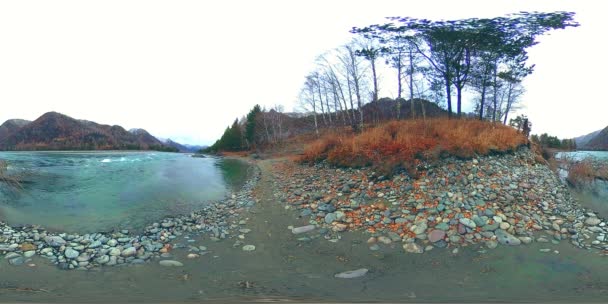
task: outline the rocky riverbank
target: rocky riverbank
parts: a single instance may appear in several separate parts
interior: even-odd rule
[[[338,169],[322,164],[311,166],[303,166],[287,162],[275,166],[274,170],[284,191],[278,198],[289,208],[295,208],[300,217],[309,218],[309,226],[292,228],[293,234],[302,234],[302,240],[318,237],[323,237],[331,241],[339,240],[341,232],[352,230],[363,230],[369,233],[368,244],[371,250],[378,250],[383,246],[401,244],[407,253],[422,253],[429,250],[448,247],[456,252],[459,247],[478,244],[493,250],[499,245],[508,246],[524,245],[533,242],[569,242],[580,248],[599,250],[601,254],[608,254],[608,231],[606,221],[591,211],[584,209],[571,197],[566,185],[545,165],[536,163],[534,155],[525,147],[512,154],[480,157],[469,160],[446,159],[432,165],[428,165],[419,178],[413,179],[402,173],[387,179],[367,169]]]
[[[146,227],[141,235],[131,235],[128,230],[115,231],[110,233],[73,234],[69,233],[54,234],[36,226],[11,227],[0,221],[0,252],[11,265],[23,265],[36,266],[32,262],[32,257],[38,255],[45,258],[62,269],[79,269],[84,270],[102,266],[125,266],[155,261],[164,266],[182,266],[181,262],[173,260],[170,251],[174,248],[183,248],[191,252],[187,257],[195,258],[206,253],[206,246],[194,246],[190,243],[193,237],[203,234],[210,235],[210,240],[236,239],[235,246],[240,246],[248,229],[243,227],[247,222],[242,214],[257,203],[251,194],[261,176],[258,167],[252,166],[253,171],[250,178],[238,192],[229,194],[226,199],[206,205],[202,210],[185,215],[167,218]],[[185,240],[185,244],[176,242],[178,237]],[[248,246],[242,250],[251,250]]]
[[[337,242],[345,231],[365,231],[369,250],[376,251],[385,246],[399,246],[409,253],[421,253],[437,248],[448,248],[455,253],[459,247],[474,245],[492,249],[500,245],[515,246],[533,243],[553,243],[568,242],[580,248],[598,250],[602,254],[608,254],[608,228],[605,220],[591,211],[584,209],[571,197],[567,187],[546,165],[536,163],[534,155],[525,148],[511,154],[480,157],[469,160],[447,159],[425,167],[420,177],[413,179],[404,173],[388,178],[377,174],[369,169],[337,169],[324,164],[305,166],[288,161],[276,162],[272,170],[275,177],[274,198],[288,209],[296,209],[294,216],[307,219],[308,225],[289,228],[299,242],[309,242],[317,238]],[[231,240],[237,250],[250,251],[257,250],[254,245],[245,243],[245,237],[251,230],[245,227],[247,221],[244,214],[257,203],[253,191],[260,177],[260,169],[253,165],[255,173],[241,189],[224,200],[208,204],[203,210],[186,215],[165,219],[147,226],[140,235],[132,235],[126,230],[103,233],[82,234],[52,233],[36,226],[12,227],[0,222],[0,251],[11,265],[33,265],[32,258],[37,255],[45,258],[62,269],[90,269],[102,266],[120,266],[140,264],[152,261],[164,266],[181,266],[182,262],[172,259],[171,249],[182,248],[188,252],[188,258],[196,258],[207,253],[206,247],[195,245],[194,237],[206,234],[212,241]]]

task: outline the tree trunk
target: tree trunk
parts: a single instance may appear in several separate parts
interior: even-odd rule
[[[325,97],[326,107],[328,114],[329,126],[333,125],[331,114],[331,110],[329,106],[329,99],[326,87],[325,89]]]
[[[266,139],[267,142],[270,142],[270,134],[268,128],[266,117],[266,113],[262,112],[262,116],[263,124],[265,129]]]
[[[448,117],[449,118],[451,119],[452,115],[452,109],[451,90],[451,84],[450,80],[448,76],[445,77],[446,97],[447,97]]]
[[[403,91],[402,86],[402,68],[401,57],[401,53],[399,53],[397,59],[397,66],[398,90],[398,94],[396,102],[396,119],[398,120],[400,119],[402,92]]]
[[[486,89],[485,80],[483,84],[482,82],[482,88],[480,105],[479,120],[483,120],[483,113],[485,105],[485,99]]]
[[[347,72],[347,85],[349,97],[349,99],[351,107],[351,113],[352,119],[351,124],[354,131],[356,128],[356,119],[352,93],[351,87],[350,78],[349,74]]]
[[[334,96],[334,106],[339,106],[340,113],[342,117],[343,125],[346,125],[346,120],[344,110],[342,105],[338,94],[337,89],[334,84],[333,90]],[[336,113],[336,120],[338,116],[337,110]]]
[[[497,105],[497,93],[498,89],[497,76],[497,65],[494,66],[493,75],[494,80],[493,87],[493,112],[492,121],[494,122],[496,121]]]
[[[378,100],[378,89],[377,76],[376,72],[375,59],[373,59],[372,58],[371,63],[373,78],[373,84],[374,88],[373,99],[374,102]]]
[[[343,113],[343,115],[345,114],[348,119],[349,122],[353,121],[348,110],[348,106],[341,83],[338,81],[337,77],[334,77],[334,81],[336,82],[338,89],[338,91],[342,100],[344,108],[345,113]],[[342,104],[341,107],[342,109]]]
[[[399,98],[396,101],[396,119],[399,120],[400,120],[401,105],[401,100],[403,99]]]
[[[423,120],[426,121],[426,114],[425,107],[424,103],[422,99],[420,99],[421,109],[423,117]]]
[[[506,109],[505,110],[505,114],[503,124],[506,125],[507,123],[507,117],[510,110],[512,101],[511,100],[512,96],[513,84],[510,83],[508,92]]]
[[[457,94],[457,117],[460,118],[461,118],[461,114],[462,96],[462,87],[458,86],[456,86]]]
[[[325,109],[323,104],[323,100],[321,90],[321,85],[320,78],[317,73],[317,89],[320,102],[320,104],[322,112],[322,117],[324,125],[327,126],[327,121],[325,115]],[[312,92],[313,97],[314,99],[314,92]]]
[[[409,71],[409,81],[410,97],[411,109],[412,119],[415,119],[415,110],[414,99],[413,78],[413,68],[414,70],[413,63],[413,50],[409,49],[409,60],[410,64]]]
[[[398,86],[398,94],[397,98],[400,99],[402,98],[402,90],[403,92],[402,85],[402,72],[401,55],[398,55],[397,60],[398,60],[397,65]]]
[[[353,80],[355,92],[355,94],[357,101],[359,113],[359,131],[363,129],[363,112],[361,98],[359,81],[356,69],[356,57],[350,50],[351,54],[350,56],[351,62],[351,67],[353,75]]]
[[[317,136],[319,135],[318,126],[317,118],[316,107],[316,102],[314,99],[314,92],[311,92],[313,104],[313,116],[314,120],[315,132]],[[322,99],[321,101],[321,106],[322,104]]]

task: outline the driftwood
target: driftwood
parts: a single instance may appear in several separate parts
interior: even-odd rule
[[[47,293],[51,291],[49,290],[40,288],[20,287],[0,287],[0,292],[4,291],[8,291],[27,292],[35,292],[33,293],[43,292]]]

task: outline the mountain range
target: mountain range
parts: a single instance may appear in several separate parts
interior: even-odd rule
[[[0,126],[0,150],[154,150],[175,152],[182,151],[186,153],[186,149],[181,149],[175,145],[163,143],[143,129],[132,129],[128,131],[117,125],[111,126],[85,120],[79,120],[57,112],[47,112],[34,121],[15,119],[8,120]]]
[[[199,151],[202,149],[206,148],[208,146],[181,144],[170,139],[163,139],[159,138],[160,141],[164,144],[168,146],[176,148],[180,152],[194,153]]]
[[[574,138],[577,146],[577,149],[582,150],[608,150],[608,127],[601,130],[598,130],[588,134]]]

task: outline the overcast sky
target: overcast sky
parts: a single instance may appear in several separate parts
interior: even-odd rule
[[[312,0],[298,1],[46,1],[0,1],[0,123],[11,118],[35,119],[47,111],[57,111],[76,118],[133,128],[143,128],[160,137],[169,137],[181,142],[211,144],[235,118],[244,115],[256,103],[269,107],[282,103],[288,111],[293,109],[304,77],[314,67],[315,57],[327,50],[342,45],[351,38],[349,28],[383,22],[385,16],[406,16],[431,19],[448,19],[474,17],[493,17],[521,11],[574,11],[581,26],[553,32],[530,50],[530,63],[536,64],[535,72],[525,82],[527,92],[523,98],[525,110],[533,123],[533,133],[548,132],[563,138],[585,134],[608,126],[608,104],[604,96],[608,49],[605,41],[607,26],[602,1],[318,1]],[[384,90],[380,96],[394,96],[395,92]]]

